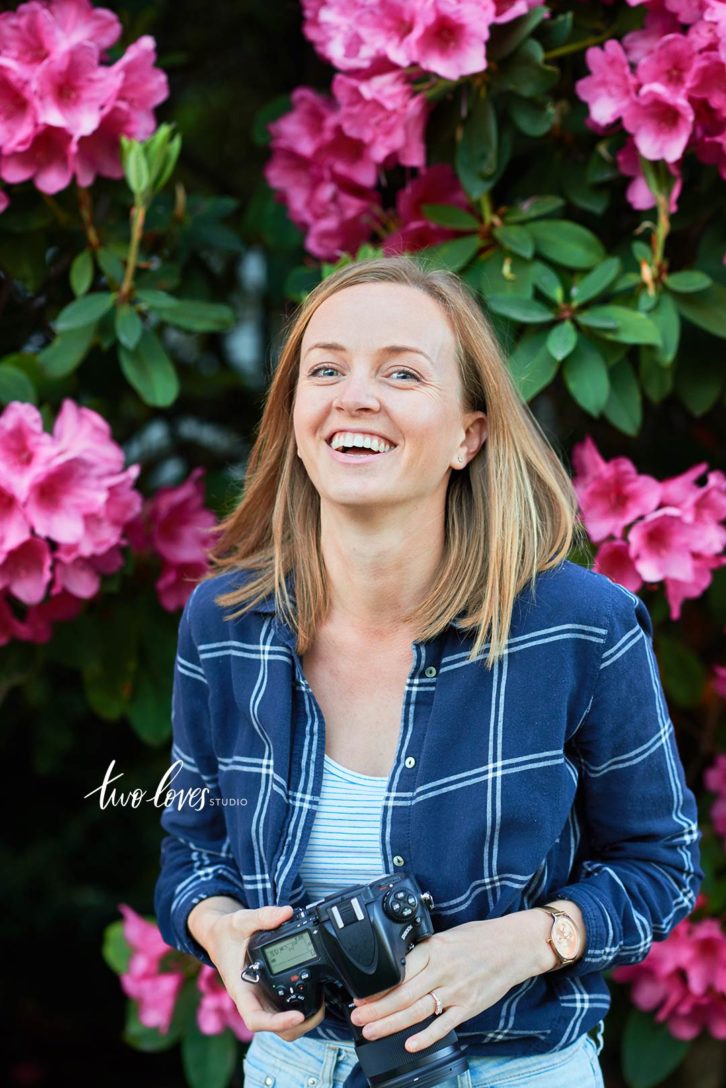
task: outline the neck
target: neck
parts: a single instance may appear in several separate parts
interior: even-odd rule
[[[444,547],[444,511],[423,505],[410,511],[403,521],[400,509],[351,512],[321,505],[321,548],[329,587],[330,607],[327,622],[338,623],[361,633],[369,632],[379,639],[402,633],[405,627],[402,617],[415,609],[427,596],[442,558]]]

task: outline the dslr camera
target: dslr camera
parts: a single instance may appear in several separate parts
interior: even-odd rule
[[[256,931],[248,941],[242,979],[259,985],[271,1005],[278,1011],[301,1010],[306,1018],[314,1014],[325,1000],[327,1013],[344,1021],[353,1037],[357,1058],[371,1088],[429,1088],[467,1070],[468,1064],[453,1030],[434,1044],[413,1054],[405,1050],[405,1040],[435,1020],[434,1014],[412,1026],[376,1040],[368,1040],[350,1019],[354,998],[367,997],[392,988],[404,979],[406,953],[434,932],[429,911],[435,905],[429,893],[421,891],[413,875],[386,874],[368,885],[356,885],[295,910],[295,915],[275,929]]]

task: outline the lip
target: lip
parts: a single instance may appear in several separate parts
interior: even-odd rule
[[[382,440],[395,447],[398,444],[386,436],[379,433],[365,430],[354,429],[350,429],[342,427],[336,427],[328,433],[324,441],[329,445],[334,435],[338,433],[344,434],[348,433],[366,435],[371,437],[375,437]]]

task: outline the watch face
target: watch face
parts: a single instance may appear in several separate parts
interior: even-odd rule
[[[553,942],[559,954],[565,959],[573,958],[577,955],[579,942],[578,932],[573,922],[565,917],[560,917],[555,919],[551,936]]]

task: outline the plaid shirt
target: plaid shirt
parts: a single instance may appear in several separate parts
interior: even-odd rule
[[[399,737],[383,809],[381,845],[387,871],[410,871],[433,897],[435,930],[508,914],[558,899],[574,900],[583,912],[588,941],[584,957],[569,967],[529,979],[455,1030],[471,1054],[527,1055],[562,1049],[602,1020],[611,1002],[603,970],[639,961],[693,909],[701,880],[695,798],[687,788],[653,650],[651,617],[641,599],[603,576],[567,561],[538,575],[534,594],[528,586],[516,599],[506,653],[490,672],[482,664],[488,645],[472,664],[466,659],[474,638],[456,619],[437,638],[413,644],[413,661],[405,688]],[[154,903],[160,930],[167,943],[212,964],[185,926],[190,909],[207,896],[230,895],[249,908],[272,904],[302,906],[308,901],[299,873],[320,795],[325,745],[324,717],[302,670],[293,634],[275,613],[274,595],[237,620],[226,621],[214,597],[235,587],[244,574],[226,572],[196,586],[181,615],[174,682],[172,762],[182,761],[172,788],[206,790],[204,804],[169,804],[160,818],[165,833]],[[351,1040],[345,1026],[329,1013],[309,1037]]]

